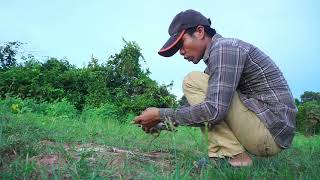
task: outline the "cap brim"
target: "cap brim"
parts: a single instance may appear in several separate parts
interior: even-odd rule
[[[172,56],[180,49],[179,42],[183,36],[185,32],[185,30],[184,30],[180,33],[178,33],[170,37],[169,39],[164,45],[158,52],[159,55],[166,57],[170,57]]]

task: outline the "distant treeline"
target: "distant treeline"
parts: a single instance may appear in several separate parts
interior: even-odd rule
[[[87,66],[79,68],[71,64],[65,59],[60,60],[55,58],[50,58],[44,62],[41,62],[32,56],[22,58],[23,62],[17,63],[16,57],[17,51],[21,43],[17,42],[10,42],[0,46],[0,97],[3,99],[7,97],[31,98],[39,102],[50,102],[59,101],[63,99],[69,101],[80,111],[86,106],[99,107],[106,103],[114,105],[118,108],[120,114],[124,113],[138,113],[148,107],[172,107],[176,105],[176,97],[167,90],[173,85],[160,85],[149,77],[150,73],[149,70],[142,70],[140,62],[144,60],[139,47],[136,43],[124,41],[124,48],[118,53],[109,57],[105,63],[99,63],[97,59],[92,56],[90,61]]]

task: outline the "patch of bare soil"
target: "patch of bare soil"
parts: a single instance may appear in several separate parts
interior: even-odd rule
[[[173,170],[172,159],[173,157],[170,153],[158,151],[148,152],[147,153],[143,152],[132,151],[115,147],[111,147],[104,145],[91,143],[74,145],[64,144],[59,144],[54,142],[48,141],[41,141],[39,146],[49,147],[53,148],[57,147],[63,150],[59,153],[43,154],[36,156],[32,157],[31,160],[34,160],[38,166],[47,169],[49,177],[57,167],[63,168],[68,168],[68,164],[76,162],[85,162],[88,168],[94,168],[105,169],[109,171],[101,171],[100,177],[101,176],[112,178],[121,178],[125,177],[128,178],[128,173],[133,175],[138,172],[143,174],[144,168],[143,166],[153,165],[158,168],[161,168],[162,172],[166,174],[171,172]],[[64,178],[68,179],[69,175],[63,175]],[[130,169],[128,170],[133,172],[129,172],[125,168]],[[149,173],[145,172],[147,174]]]

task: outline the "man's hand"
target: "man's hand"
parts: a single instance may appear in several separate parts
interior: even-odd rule
[[[135,124],[139,124],[142,125],[143,130],[148,133],[152,133],[152,127],[153,127],[160,122],[160,112],[158,108],[147,108],[147,109],[140,114],[140,115],[135,117],[134,122]]]

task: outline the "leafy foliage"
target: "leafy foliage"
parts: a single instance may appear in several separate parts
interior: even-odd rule
[[[86,67],[78,68],[71,64],[65,59],[50,58],[43,63],[39,61],[32,56],[26,57],[24,62],[20,64],[15,64],[15,49],[15,43],[9,44],[9,50],[4,51],[11,53],[9,59],[13,62],[4,66],[11,68],[4,68],[0,73],[0,97],[3,99],[9,96],[13,96],[23,99],[33,99],[39,102],[49,102],[66,101],[71,103],[76,109],[81,111],[87,106],[100,108],[106,104],[115,106],[119,114],[138,113],[151,106],[162,107],[170,107],[176,105],[175,96],[171,94],[168,90],[172,85],[172,83],[168,85],[160,85],[149,77],[150,73],[149,70],[142,70],[140,62],[144,60],[140,48],[136,43],[124,41],[124,48],[118,53],[109,57],[108,61],[104,64],[100,64],[98,59],[93,56]],[[11,63],[16,65],[11,67]],[[6,54],[4,57],[8,58]]]
[[[16,41],[12,42],[10,42],[3,44],[5,45],[0,46],[0,70],[3,69],[7,69],[15,65],[16,65],[16,60],[15,56],[17,53],[17,48],[23,43]]]
[[[301,102],[303,103],[313,101],[320,101],[320,92],[305,91],[303,95],[301,95]]]
[[[301,102],[297,100],[296,101],[297,106],[298,104],[297,122],[297,126],[299,131],[307,135],[311,135],[318,134],[320,133],[320,92],[315,92],[307,91],[302,95],[301,96]]]
[[[187,99],[185,95],[184,94],[178,102],[180,106],[189,106],[188,100]]]
[[[143,110],[147,107],[154,106],[160,107],[164,107],[173,106],[175,103],[175,97],[166,89],[171,88],[172,84],[159,86],[156,82],[149,78],[150,71],[143,71],[139,62],[143,57],[137,44],[125,42],[125,46],[120,53],[110,57],[108,62],[106,66],[106,76],[108,77],[107,82],[108,88],[111,93],[112,102],[115,102],[116,104],[127,112],[126,110],[137,112]]]
[[[299,111],[297,115],[297,124],[299,131],[300,131],[307,135],[312,135],[320,133],[320,101],[309,101],[307,102],[302,104],[298,107]]]

